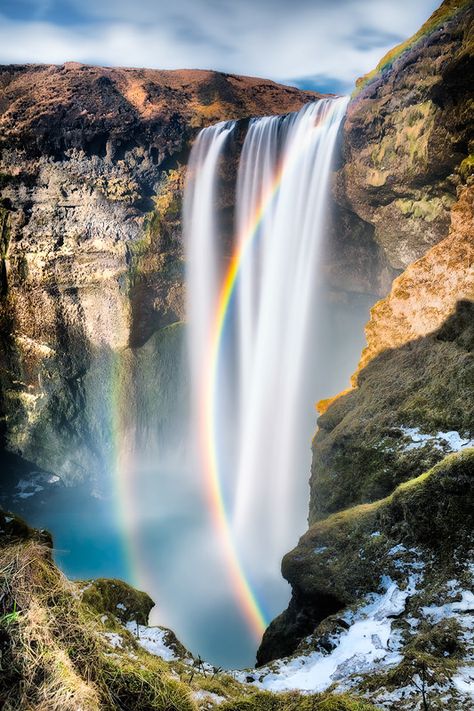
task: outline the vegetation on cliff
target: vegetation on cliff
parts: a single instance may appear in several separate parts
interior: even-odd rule
[[[250,684],[244,683],[245,673],[231,675],[192,657],[168,630],[146,627],[152,602],[146,595],[117,580],[101,580],[72,583],[59,572],[51,557],[51,540],[47,533],[33,530],[16,516],[1,512],[0,519],[2,538],[0,549],[1,590],[0,605],[0,703],[5,711],[113,711],[194,711],[220,708],[226,711],[297,711],[371,711],[373,706],[346,696],[322,694],[305,697],[295,693],[278,695],[258,691]]]
[[[356,82],[356,93],[372,81],[380,74],[388,70],[393,66],[394,62],[406,52],[414,48],[417,43],[424,38],[431,35],[437,30],[442,29],[443,25],[468,7],[470,0],[445,0],[440,7],[436,9],[430,17],[413,36],[391,49],[379,62],[376,67],[367,74],[360,78]]]
[[[358,374],[358,387],[340,398],[318,419],[319,429],[314,439],[311,487],[310,521],[357,503],[377,500],[391,492],[399,483],[416,477],[445,456],[451,449],[448,432],[457,432],[461,440],[470,441],[474,414],[466,397],[474,378],[474,362],[472,353],[474,344],[473,318],[474,308],[470,302],[461,302],[456,313],[436,332],[379,354]],[[419,432],[421,436],[418,442],[413,441]]]
[[[337,186],[338,200],[374,228],[374,238],[381,246],[392,268],[403,269],[447,235],[450,221],[450,209],[456,198],[456,189],[469,173],[469,157],[472,153],[472,92],[470,79],[473,69],[473,6],[471,2],[455,2],[447,0],[434,14],[415,36],[382,61],[383,71],[376,71],[368,85],[361,82],[361,89],[349,105],[344,134],[344,162],[338,175]]]

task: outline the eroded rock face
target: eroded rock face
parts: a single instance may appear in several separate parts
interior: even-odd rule
[[[96,477],[111,467],[117,435],[117,416],[130,424],[134,410],[141,407],[158,427],[163,414],[147,394],[147,386],[135,388],[145,371],[157,382],[174,383],[174,398],[165,384],[164,395],[171,403],[170,419],[184,408],[182,338],[165,328],[184,320],[184,270],[180,220],[184,169],[192,138],[202,126],[221,120],[296,110],[319,95],[261,80],[203,71],[164,72],[149,70],[106,69],[70,63],[62,66],[17,66],[0,68],[1,139],[0,270],[2,356],[0,376],[2,435],[5,446],[44,468],[55,471],[67,482]],[[164,359],[156,363],[160,348]],[[163,406],[160,392],[155,400]]]
[[[402,269],[447,235],[450,222],[450,209],[456,199],[456,186],[469,166],[473,131],[471,97],[473,12],[472,3],[447,0],[406,47],[399,57],[387,58],[385,64],[357,94],[349,106],[345,125],[344,164],[338,175],[337,192],[342,204],[347,205],[365,221],[373,225],[375,239],[381,245],[393,268]]]
[[[398,453],[397,439],[403,434],[400,426],[421,428],[422,432],[459,431],[469,436],[469,407],[463,405],[463,393],[470,378],[472,341],[464,334],[450,356],[444,341],[436,332],[456,311],[461,300],[474,301],[473,237],[474,233],[473,186],[460,189],[459,199],[452,211],[452,224],[449,236],[408,267],[394,282],[390,294],[372,308],[371,317],[366,327],[367,345],[363,352],[357,373],[353,377],[354,390],[330,402],[320,403],[319,429],[314,439],[311,484],[310,521],[353,503],[377,499],[389,492],[400,481],[414,476],[436,460],[426,460],[427,449]],[[443,448],[436,444],[431,456],[440,458]],[[420,348],[431,355],[426,362],[419,352]],[[423,339],[433,343],[428,351]],[[397,359],[397,368],[388,367]]]
[[[438,328],[455,310],[457,302],[462,299],[474,300],[474,186],[460,188],[459,198],[451,210],[451,225],[449,236],[427,252],[423,257],[412,264],[394,282],[389,295],[374,306],[366,330],[367,345],[363,352],[359,366],[360,370],[378,354],[389,348],[398,347],[411,340],[424,336]]]

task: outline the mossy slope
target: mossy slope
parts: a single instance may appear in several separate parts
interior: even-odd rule
[[[456,580],[468,590],[472,582],[469,565],[474,519],[474,501],[472,485],[474,470],[474,448],[449,455],[431,469],[414,479],[399,485],[392,494],[382,500],[341,511],[313,524],[294,549],[283,558],[282,573],[292,586],[293,598],[287,610],[274,620],[266,632],[257,657],[260,663],[299,651],[304,654],[307,648],[325,644],[324,639],[345,624],[340,619],[343,610],[350,606],[357,608],[366,594],[380,591],[386,578],[396,581],[401,590],[406,588],[414,571],[423,571],[423,583],[412,603],[417,610],[440,599],[445,592],[446,582]],[[406,638],[407,654],[422,643],[423,625],[414,636]],[[461,648],[463,632],[459,629],[451,634],[454,647]],[[442,664],[442,656],[437,661]]]
[[[253,686],[238,681],[233,673],[228,674],[193,658],[181,645],[171,644],[174,654],[173,661],[167,662],[144,649],[138,638],[122,625],[133,618],[146,624],[152,602],[146,595],[117,580],[99,580],[86,583],[71,583],[57,569],[51,557],[51,540],[48,534],[34,530],[14,515],[0,512],[1,541],[0,546],[1,589],[0,596],[0,707],[8,711],[196,711],[217,708],[233,711],[369,711],[375,707],[347,696],[325,694],[303,697],[297,694],[273,694],[256,691]]]
[[[455,313],[434,333],[407,343],[401,347],[385,351],[372,360],[358,375],[358,387],[336,401],[318,420],[319,429],[314,439],[311,484],[310,522],[336,511],[358,503],[374,501],[388,495],[398,484],[421,474],[443,458],[450,450],[447,440],[436,439],[437,433],[455,431],[469,439],[474,418],[473,401],[468,396],[474,381],[474,305],[470,302],[460,302]],[[418,428],[421,433],[432,434],[433,438],[414,448],[407,428]]]

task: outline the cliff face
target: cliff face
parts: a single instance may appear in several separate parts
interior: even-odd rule
[[[452,211],[452,226],[449,236],[433,247],[394,281],[390,294],[372,308],[371,317],[366,327],[367,345],[362,354],[358,372],[353,377],[355,388],[335,401],[318,420],[318,431],[313,442],[313,459],[311,481],[310,522],[352,504],[375,500],[390,493],[397,484],[419,474],[444,456],[447,450],[441,438],[417,450],[406,448],[413,427],[425,433],[459,431],[469,437],[474,415],[466,398],[466,389],[474,376],[470,356],[471,342],[464,340],[450,353],[444,339],[432,335],[455,313],[460,300],[474,301],[474,234],[473,187],[464,187]],[[430,358],[425,358],[419,350],[421,344],[428,343],[423,346]]]
[[[185,392],[179,334],[164,328],[184,318],[183,255],[180,219],[184,164],[193,137],[200,127],[220,120],[296,110],[317,95],[267,81],[203,71],[164,72],[148,70],[106,69],[70,63],[63,66],[8,66],[0,69],[1,149],[0,276],[2,359],[0,370],[2,441],[11,450],[71,481],[101,475],[111,463],[116,412],[121,410],[129,422],[136,407],[151,424],[160,424],[165,403],[170,422],[183,414]],[[175,384],[173,394],[167,384],[153,403],[139,374],[148,369],[156,381]],[[175,355],[156,360],[156,352],[176,347]]]
[[[447,235],[450,222],[450,209],[456,199],[456,188],[472,169],[472,144],[473,127],[471,90],[472,52],[474,38],[472,3],[449,1],[443,3],[417,34],[382,60],[378,71],[360,80],[355,96],[349,105],[345,127],[344,164],[338,174],[337,191],[341,204],[348,204],[359,217],[373,226],[375,239],[382,247],[392,267],[402,269]]]
[[[383,61],[377,72],[362,80],[349,108],[344,135],[343,163],[337,172],[335,189],[338,201],[374,229],[373,235],[393,269],[405,269],[394,281],[388,296],[374,305],[366,329],[367,345],[349,391],[319,405],[321,414],[313,444],[309,530],[283,561],[282,572],[293,588],[290,606],[268,627],[258,654],[259,665],[290,654],[289,660],[261,668],[261,678],[268,681],[268,688],[285,688],[282,680],[293,673],[296,685],[333,669],[329,680],[339,689],[356,688],[383,707],[412,709],[419,702],[434,708],[469,709],[469,659],[472,652],[472,571],[469,567],[472,542],[473,411],[470,396],[474,379],[474,339],[473,206],[471,96],[467,79],[472,75],[473,4],[446,2],[411,41]]]

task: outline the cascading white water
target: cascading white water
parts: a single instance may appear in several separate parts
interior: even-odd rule
[[[321,248],[324,236],[331,161],[339,128],[347,103],[345,97],[308,104],[299,113],[251,120],[240,156],[236,191],[234,249],[241,255],[235,289],[228,309],[218,370],[212,376],[217,378],[214,435],[218,438],[219,475],[225,491],[235,546],[251,579],[262,582],[264,576],[278,574],[280,557],[294,544],[305,523],[310,433],[315,393],[308,390],[306,374],[314,361],[315,335],[318,329],[318,292],[321,282]],[[196,417],[203,412],[201,399],[208,396],[202,387],[209,365],[207,358],[226,265],[217,215],[219,165],[225,156],[225,147],[237,124],[230,122],[202,130],[197,139],[191,155],[185,199],[184,221],[188,263],[188,307],[192,377]]]
[[[215,307],[216,295],[218,291],[219,266],[218,261],[219,244],[218,221],[216,216],[218,196],[218,171],[224,148],[234,129],[236,122],[231,121],[220,123],[202,130],[198,136],[190,156],[183,214],[185,239],[187,250],[187,277],[189,336],[191,360],[191,379],[193,391],[193,405],[198,405],[200,386],[203,377],[210,325]]]

